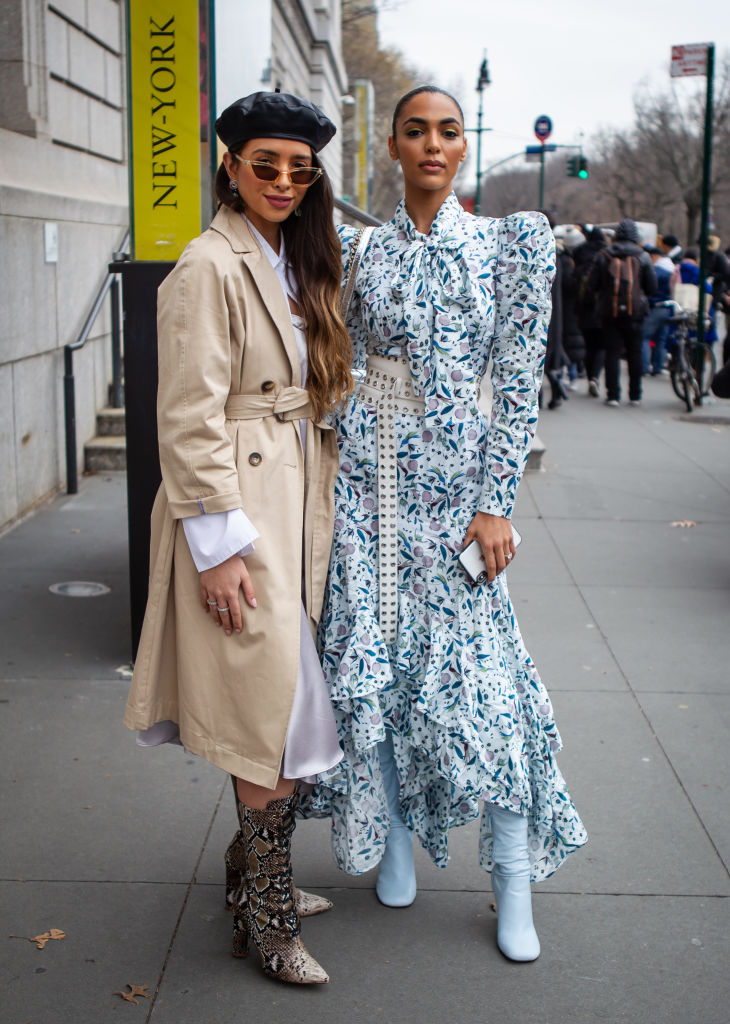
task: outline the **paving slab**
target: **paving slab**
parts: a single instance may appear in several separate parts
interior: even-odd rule
[[[520,581],[510,585],[510,595],[515,608],[521,633],[528,649],[548,690],[626,690],[626,682],[593,614],[588,608],[580,591],[573,585],[530,584]]]
[[[730,634],[727,629],[730,618],[730,588],[708,588],[685,586],[601,586],[583,585],[581,591],[604,636],[609,637],[610,649],[635,692],[651,691],[704,692],[727,693],[730,680]]]
[[[727,738],[730,733],[730,694],[638,693],[637,697],[682,786],[726,866],[730,870],[730,818],[728,814],[730,782],[730,755]]]
[[[138,1007],[121,999],[114,991],[129,991],[126,984],[147,985],[149,993],[154,993],[188,886],[99,883],[0,882],[0,919],[2,950],[0,961],[0,985],[2,989],[2,1020],[8,1024],[99,1024],[145,1020],[151,1002],[140,997]],[[56,927],[66,933],[66,939],[50,941],[44,949],[8,935],[35,936]]]
[[[507,962],[495,948],[496,919],[480,893],[422,893],[411,908],[395,911],[380,907],[371,892],[350,889],[339,893],[334,911],[303,923],[303,941],[331,975],[330,985],[303,988],[276,984],[262,974],[252,956],[241,962],[230,956],[230,919],[220,907],[220,893],[196,886],[186,909],[154,1010],[154,1024],[196,1024],[242,1018],[278,1021],[316,1021],[320,1024],[366,1024],[380,1020],[419,1024],[438,1020],[480,1021],[497,1020],[507,1024],[589,1024],[593,1022],[663,1024],[685,1024],[690,1021],[725,1024],[726,1001],[730,993],[726,965],[729,950],[726,901],[650,897],[536,896],[535,917],[544,952],[537,962],[525,966]]]
[[[573,518],[579,515],[582,519],[647,520],[665,522],[669,508],[672,520],[694,520],[706,522],[730,522],[730,508],[728,491],[722,484],[694,465],[686,465],[678,460],[674,464],[649,472],[632,464],[608,468],[600,464],[589,467],[557,467],[538,481],[530,481],[532,492],[542,514],[546,518]]]
[[[516,589],[521,584],[569,584],[573,582],[560,551],[551,535],[545,519],[527,518],[523,519],[514,518],[514,523],[523,538],[511,565],[506,571],[510,589]]]
[[[583,588],[597,583],[606,587],[652,586],[682,589],[689,595],[693,587],[726,591],[730,582],[730,555],[727,544],[728,528],[727,523],[699,523],[694,528],[671,527],[669,517],[664,524],[649,521],[632,523],[550,518],[549,531],[575,582]]]
[[[126,482],[124,474],[117,473],[81,478],[79,495],[61,495],[0,538],[0,672],[7,677],[117,678],[115,668],[131,660],[127,547]],[[110,588],[109,594],[87,598],[65,597],[49,592],[51,584],[78,580],[98,582]]]
[[[190,880],[223,787],[224,773],[178,747],[138,748],[133,733],[121,725],[128,684],[62,680],[0,681],[0,741],[3,751],[1,767],[4,798],[1,815],[3,835],[13,837],[0,848],[0,877],[71,880],[186,881]]]

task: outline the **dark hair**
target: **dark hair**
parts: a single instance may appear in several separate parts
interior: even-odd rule
[[[453,102],[459,111],[463,129],[464,123],[464,117],[462,109],[456,98],[445,90],[432,85],[422,85],[413,89],[400,98],[397,103],[393,114],[392,125],[392,135],[394,139],[396,135],[397,121],[405,105],[413,98],[423,93],[438,94],[445,96]]]
[[[692,260],[696,262],[699,258],[699,252],[697,248],[693,247],[687,247],[684,251],[683,258]]]
[[[342,272],[340,243],[333,221],[334,201],[332,186],[325,171],[308,190],[298,209],[302,215],[288,217],[281,225],[286,251],[299,292],[298,298],[307,326],[308,373],[307,384],[315,419],[319,420],[353,391],[353,382],[351,374],[352,352],[351,341],[339,312],[340,287]],[[221,163],[215,178],[215,193],[218,203],[240,213],[244,212],[245,206],[240,194],[231,190],[225,165]],[[311,166],[322,167],[319,159],[313,153]]]

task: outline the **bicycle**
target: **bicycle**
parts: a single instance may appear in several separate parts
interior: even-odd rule
[[[674,311],[668,322],[676,326],[673,342],[673,351],[670,359],[669,370],[672,387],[677,397],[685,403],[688,412],[692,412],[694,405],[701,406],[703,399],[710,394],[710,386],[716,370],[716,363],[711,346],[704,342],[699,342],[696,336],[697,313],[684,310],[675,300],[667,300],[661,304],[670,308]],[[710,319],[706,318],[706,328],[710,326]]]

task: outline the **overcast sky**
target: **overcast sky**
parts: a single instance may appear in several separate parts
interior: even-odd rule
[[[538,142],[532,131],[536,117],[547,113],[555,126],[550,143],[577,144],[582,129],[586,151],[590,156],[590,139],[604,126],[626,127],[633,122],[633,94],[644,86],[663,90],[670,86],[669,65],[671,45],[684,43],[715,42],[717,63],[730,48],[730,4],[722,0],[525,0],[390,0],[395,9],[379,14],[380,45],[395,47],[433,83],[452,90],[464,107],[467,127],[476,127],[478,100],[476,84],[483,53],[486,48],[491,84],[484,90],[483,125],[494,130],[482,136],[482,167]],[[680,89],[704,87],[705,78],[674,79]],[[476,136],[468,136],[474,153]]]

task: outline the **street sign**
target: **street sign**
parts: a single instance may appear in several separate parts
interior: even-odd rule
[[[552,132],[553,125],[551,119],[546,115],[542,115],[536,119],[534,126],[534,132],[537,138],[542,142],[548,138]]]
[[[542,154],[546,152],[552,152],[556,151],[557,147],[555,144],[543,144],[541,145],[528,145],[525,149],[525,159],[529,162],[539,162],[542,158]]]
[[[694,76],[705,76],[707,72],[708,51],[711,44],[689,44],[672,46],[671,51],[670,77]]]

